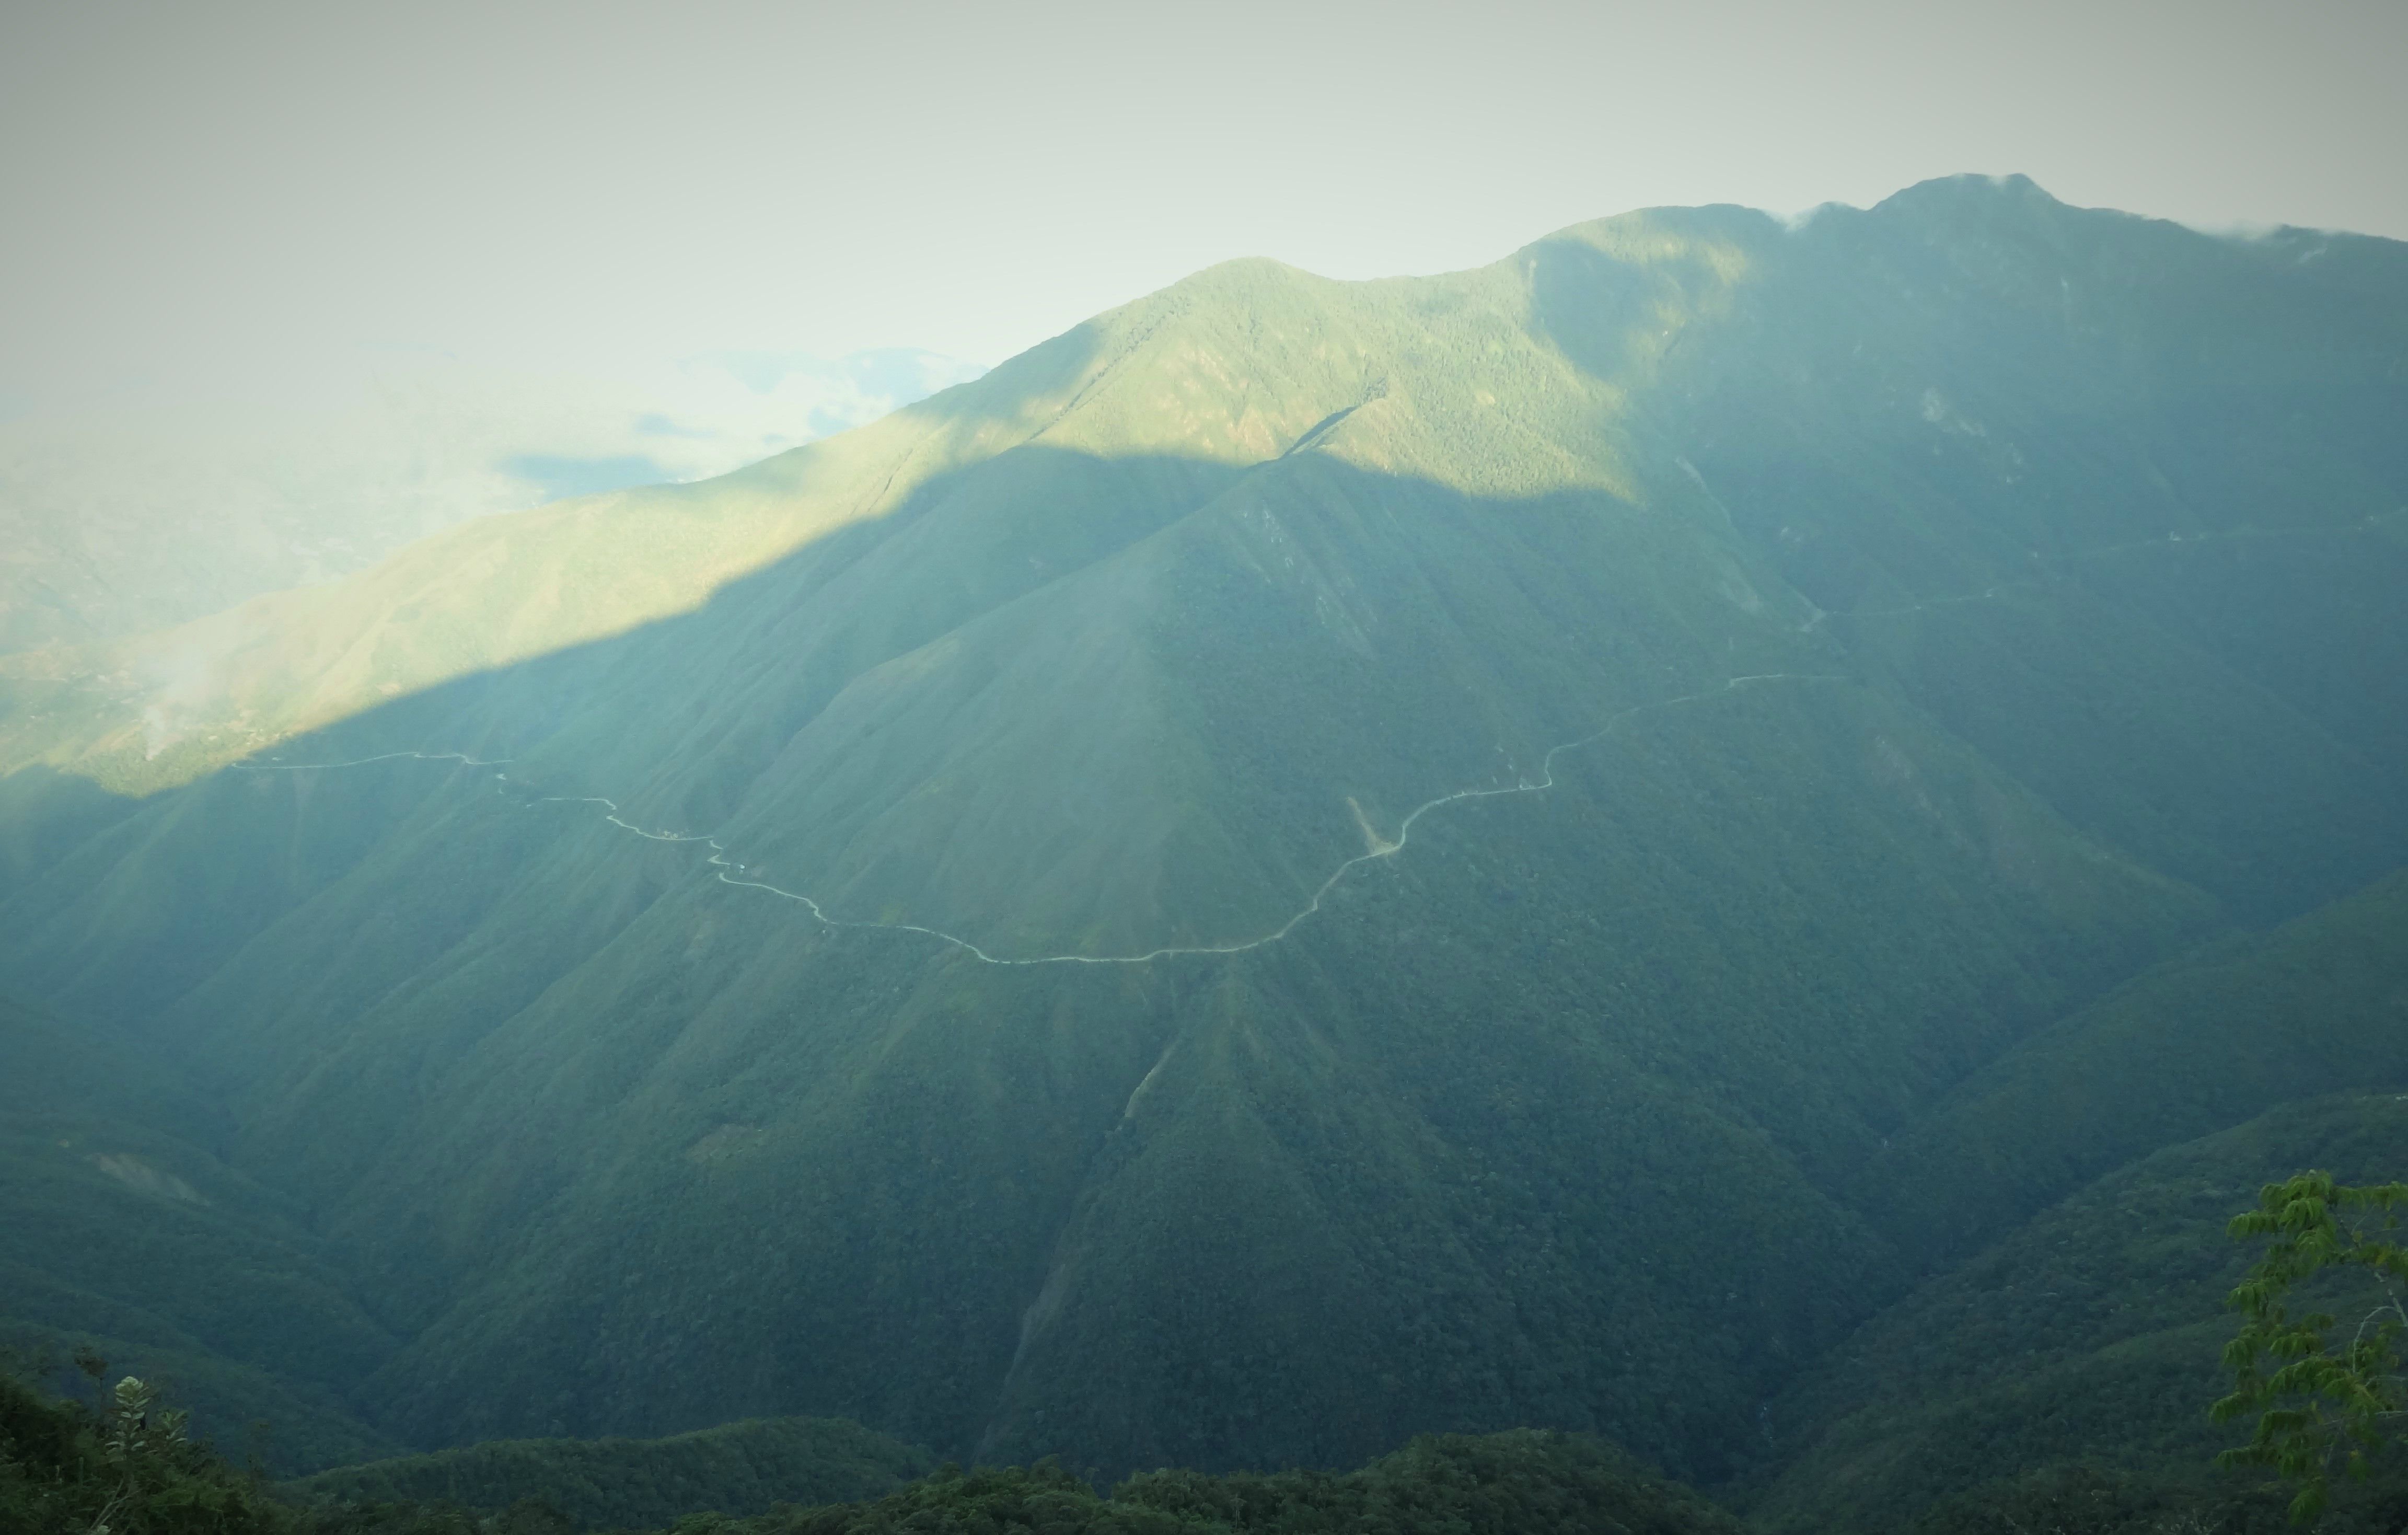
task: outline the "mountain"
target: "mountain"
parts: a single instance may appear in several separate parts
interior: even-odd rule
[[[2408,249],[2300,230],[2243,241],[2056,202],[2024,179],[1956,179],[1791,223],[1737,208],[1656,210],[1571,228],[1475,272],[1340,284],[1263,261],[1216,266],[880,422],[712,481],[620,492],[453,528],[354,576],[131,639],[0,661],[0,983],[120,1053],[168,1061],[217,1119],[202,1149],[281,1200],[386,1343],[342,1388],[344,1412],[418,1447],[499,1435],[666,1434],[746,1416],[840,1414],[947,1455],[1128,1468],[1355,1465],[1420,1433],[1540,1426],[1598,1432],[1693,1480],[1759,1474],[1790,1451],[1773,1411],[1879,1313],[2107,1172],[2358,1079],[2349,1053],[2242,1092],[2219,1084],[2264,1054],[2245,1015],[2205,1032],[2181,1112],[2057,1125],[2042,1042],[2073,1032],[2134,1082],[2154,1048],[2117,1033],[2123,987],[2239,953],[2319,911],[2398,951],[2397,900],[2334,908],[2407,864]],[[1973,1165],[1982,1218],[1955,1213]]]

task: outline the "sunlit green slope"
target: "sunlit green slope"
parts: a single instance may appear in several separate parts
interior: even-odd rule
[[[665,1432],[747,1415],[842,1414],[953,1455],[1063,1454],[1100,1467],[1356,1462],[1419,1431],[1539,1423],[1598,1430],[1698,1477],[1761,1458],[1760,1406],[1929,1261],[1867,1170],[2020,1040],[2228,926],[2291,918],[2408,862],[2398,589],[2408,575],[2408,273],[2396,246],[2334,236],[2230,243],[1973,178],[1790,226],[1740,208],[1656,211],[1575,228],[1469,274],[1340,285],[1263,262],[1217,266],[878,424],[722,480],[476,524],[351,580],[87,657],[7,664],[0,983],[177,1055],[226,1117],[218,1155],[301,1206],[395,1344],[350,1401],[380,1428],[420,1444],[524,1432]]]

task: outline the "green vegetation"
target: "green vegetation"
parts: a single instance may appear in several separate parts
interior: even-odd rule
[[[228,1167],[208,1148],[225,1134],[224,1114],[158,1054],[0,998],[0,1227],[16,1239],[0,1244],[0,1347],[29,1353],[81,1348],[110,1358],[124,1371],[161,1384],[214,1433],[249,1440],[253,1424],[274,1425],[261,1453],[276,1467],[300,1469],[391,1453],[401,1446],[342,1401],[341,1384],[372,1369],[392,1349],[391,1336],[359,1305],[337,1254],[308,1231],[304,1211]]]
[[[290,1523],[256,1485],[232,1474],[216,1456],[186,1436],[184,1413],[160,1406],[153,1387],[132,1376],[120,1377],[97,1413],[72,1402],[48,1399],[11,1377],[0,1374],[0,1528],[21,1535],[282,1535]],[[104,1368],[96,1357],[85,1356],[86,1371],[97,1381]]]
[[[2385,1454],[2399,1438],[2400,1248],[2385,1239],[2408,1191],[2397,1183],[2352,1188],[2321,1172],[2300,1173],[2260,1189],[2257,1207],[2229,1223],[2229,1236],[2269,1241],[2228,1301],[2245,1320],[2223,1356],[2236,1381],[2210,1415],[2217,1424],[2256,1416],[2251,1442],[2214,1456],[2225,1470],[2273,1469],[2290,1486],[2231,1475],[2211,1477],[2183,1444],[2198,1428],[2181,1422],[2180,1382],[2196,1378],[2201,1329],[2181,1309],[2200,1297],[2204,1222],[2165,1222],[2162,1212],[2189,1176],[2263,1159],[2284,1142],[2361,1157],[2375,1147],[2397,1148],[2398,1102],[2357,1099],[2284,1112],[2252,1131],[2152,1158],[2141,1176],[2114,1178],[1955,1278],[1902,1309],[1904,1319],[1867,1330],[1880,1364],[1859,1355],[1850,1369],[1895,1399],[1864,1410],[1831,1436],[1854,1449],[1809,1456],[1775,1488],[1768,1523],[1796,1528],[1900,1528],[1924,1535],[2048,1529],[2073,1535],[2202,1530],[2272,1534],[2311,1521],[2327,1532],[2393,1532],[2408,1522],[2408,1466]],[[2290,1315],[2286,1301],[2300,1292],[2347,1306],[2358,1324],[2334,1339],[2330,1314]],[[2122,1273],[2098,1260],[2107,1223],[2122,1223]],[[1913,1366],[1947,1384],[1908,1381],[1898,1347],[1912,1338]],[[1799,1489],[1820,1484],[1828,1502],[1799,1506]],[[1886,1432],[1878,1470],[1863,1453]]]
[[[888,1531],[1046,1531],[1063,1535],[1533,1535],[1612,1528],[1637,1535],[1738,1535],[1729,1515],[1590,1439],[1538,1432],[1427,1437],[1355,1472],[1244,1473],[1217,1478],[1165,1470],[1131,1478],[1105,1498],[1051,1459],[1026,1469],[942,1469],[898,1488],[898,1447],[846,1424],[749,1424],[659,1442],[529,1442],[332,1472],[275,1491],[185,1437],[181,1413],[159,1410],[152,1388],[125,1376],[98,1413],[0,1377],[0,1526],[15,1535],[561,1535],[584,1528],[674,1527],[674,1535],[862,1535]],[[823,1500],[830,1487],[874,1482],[853,1501]],[[749,1502],[764,1508],[749,1518],[724,1512]]]
[[[2288,1515],[2286,1494],[2275,1487],[2202,1487],[2192,1478],[2058,1465],[2020,1478],[2001,1480],[1944,1500],[1920,1513],[1904,1528],[1914,1535],[2010,1535],[2045,1530],[2055,1535],[2179,1535],[2213,1531],[2224,1535],[2291,1535],[2297,1527]],[[2390,1479],[2350,1487],[2327,1512],[2317,1527],[2324,1535],[2394,1535],[2408,1520],[2408,1481]]]
[[[1667,209],[1572,228],[1474,273],[1345,285],[1256,261],[1205,271],[882,423],[719,481],[571,502],[454,531],[348,580],[98,651],[0,661],[0,986],[47,1009],[27,1071],[93,1090],[59,1103],[0,1083],[0,1190],[12,1233],[0,1314],[185,1377],[197,1426],[228,1441],[264,1416],[277,1474],[486,1440],[671,1433],[735,1420],[843,1417],[957,1460],[1229,1470],[1357,1466],[1420,1435],[1541,1426],[1596,1434],[1689,1481],[1743,1485],[1775,1524],[1903,1521],[1997,1482],[2082,1468],[2144,1481],[2221,1448],[2200,1415],[2237,1256],[2218,1233],[2238,1198],[2302,1165],[2383,1178],[2401,1166],[2408,860],[2408,261],[2384,241],[2224,240],[1970,179],[1789,225],[1740,208]]]
[[[1204,1535],[1278,1532],[1282,1535],[1562,1535],[1608,1528],[1642,1535],[1738,1535],[1736,1521],[1692,1493],[1663,1483],[1610,1448],[1576,1436],[1524,1431],[1485,1436],[1429,1436],[1355,1472],[1239,1473],[1217,1478],[1168,1470],[1131,1477],[1104,1498],[1051,1460],[1026,1469],[963,1472],[952,1468],[885,1499],[854,1507],[796,1510],[746,1521],[694,1519],[680,1523],[677,1535],[884,1535],[891,1531],[1043,1530],[1073,1535]]]
[[[2408,1279],[2408,1254],[2389,1239],[2408,1200],[2408,1184],[2394,1183],[2359,1187],[2338,1184],[2328,1172],[2309,1171],[2261,1190],[2258,1209],[2236,1217],[2229,1229],[2236,1238],[2268,1237],[2266,1250],[2229,1302],[2244,1314],[2244,1326],[2224,1353],[2235,1375],[2234,1390],[2213,1408],[2217,1422],[2257,1413],[2251,1442],[2218,1457],[2225,1466],[2269,1466],[2301,1486],[2291,1511],[2300,1523],[2312,1519],[2329,1503],[2331,1469],[2338,1459],[2355,1478],[2370,1475],[2370,1456],[2396,1442],[2408,1407],[2400,1375],[2400,1341],[2408,1328],[2399,1285]],[[2326,1270],[2364,1270],[2374,1284],[2364,1313],[2339,1343],[2327,1336],[2336,1319],[2323,1311],[2293,1318],[2286,1304],[2294,1289]],[[2379,1222],[2344,1224],[2347,1212],[2361,1212]]]
[[[2235,934],[2145,970],[2091,1005],[2035,1034],[1971,1076],[1865,1170],[1866,1184],[1887,1185],[1885,1229],[1934,1267],[1954,1263],[2092,1180],[2149,1154],[2248,1120],[2280,1104],[2357,1088],[2408,1088],[2408,871],[2401,871],[2269,931]]]
[[[657,1440],[544,1440],[493,1442],[332,1470],[282,1485],[280,1494],[307,1504],[450,1505],[494,1511],[533,1502],[553,1511],[580,1529],[667,1526],[699,1509],[735,1516],[767,1513],[774,1504],[820,1505],[878,1498],[931,1470],[935,1463],[927,1452],[838,1419],[775,1419],[737,1423]]]

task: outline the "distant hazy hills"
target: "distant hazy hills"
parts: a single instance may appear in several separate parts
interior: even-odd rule
[[[178,1336],[396,1442],[683,1429],[744,1416],[841,1414],[945,1454],[1126,1467],[1357,1463],[1426,1429],[1591,1428],[1691,1478],[1806,1476],[1887,1398],[1863,1384],[2011,1244],[2172,1186],[2147,1158],[2175,1146],[2224,1182],[2180,1194],[2185,1220],[2330,1140],[2316,1099],[2397,1085],[2398,869],[2408,856],[2408,247],[2293,231],[2245,243],[2057,203],[2025,181],[1956,179],[1790,225],[1739,208],[1660,210],[1574,227],[1473,273],[1344,285],[1259,261],[1214,267],[878,423],[711,481],[609,494],[452,528],[352,576],[127,640],[0,662],[0,983],[126,1059],[167,1058],[202,1119],[175,1134],[276,1207],[331,1280],[304,1304],[361,1352],[272,1356],[235,1315],[178,1320]],[[249,1272],[235,1237],[197,1236],[185,1262]],[[2214,1253],[2191,1242],[2181,1303],[2213,1296]],[[2356,1145],[2376,1166],[2399,1122],[2377,1114]],[[1783,1508],[1842,1496],[1793,1481]]]
[[[869,419],[981,371],[928,353],[899,349],[830,361],[774,352],[716,355],[646,366],[599,365],[579,374],[394,350],[296,360],[269,377],[151,381],[0,422],[0,653],[115,638],[194,619],[263,593],[345,575],[446,525],[587,492],[706,477]]]

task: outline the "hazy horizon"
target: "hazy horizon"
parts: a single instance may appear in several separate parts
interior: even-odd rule
[[[2382,6],[1910,7],[1869,2],[1813,8],[1592,7],[1219,8],[1206,29],[1183,11],[1056,5],[1019,12],[725,5],[667,20],[638,11],[420,7],[388,16],[265,4],[204,13],[107,6],[16,9],[0,27],[0,184],[32,237],[8,247],[0,405],[40,409],[142,384],[169,393],[267,384],[365,350],[466,354],[499,366],[595,369],[743,349],[842,355],[902,346],[986,365],[1217,260],[1259,254],[1343,279],[1479,265],[1553,228],[1643,206],[1734,201],[1789,214],[1829,201],[1864,205],[1931,175],[2027,173],[2058,197],[2219,228],[2295,223],[2408,237],[2408,189],[2376,157],[2408,136],[2408,108],[2386,77],[2408,48],[2408,12]]]

